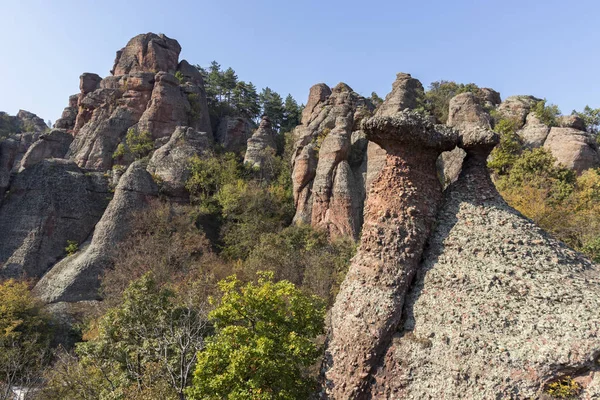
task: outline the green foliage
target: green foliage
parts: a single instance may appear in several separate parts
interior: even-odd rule
[[[0,112],[0,140],[5,138],[12,134],[19,133],[22,131],[19,120],[15,117],[12,117],[7,114],[3,112]]]
[[[182,72],[181,71],[177,71],[175,74],[175,78],[178,80],[179,84],[183,84],[185,80],[185,78]]]
[[[195,93],[188,93],[187,95],[188,103],[190,104],[190,108],[188,112],[188,116],[190,120],[190,124],[195,124],[201,117],[201,105],[199,99],[199,95]]]
[[[34,386],[39,378],[39,372],[48,360],[48,350],[51,334],[48,316],[42,311],[41,304],[31,295],[26,282],[21,282],[10,279],[0,284],[0,398],[6,398],[3,393],[8,393],[9,386]]]
[[[259,95],[259,100],[261,104],[262,108],[262,114],[268,116],[274,128],[275,129],[279,129],[282,125],[284,121],[284,117],[285,109],[283,101],[280,95],[272,90],[266,86]]]
[[[574,399],[578,397],[582,390],[581,385],[574,381],[569,375],[565,377],[547,385],[546,389],[546,393],[554,398],[561,399]]]
[[[494,130],[500,134],[500,143],[492,151],[488,162],[488,166],[492,171],[498,175],[506,175],[515,163],[522,151],[522,144],[519,137],[516,133],[518,121],[511,119],[500,119],[495,125]]]
[[[350,238],[341,238],[330,241],[325,232],[316,230],[309,225],[293,225],[276,233],[268,233],[262,236],[259,243],[251,252],[248,258],[242,265],[244,276],[251,277],[261,270],[273,272],[276,280],[287,280],[328,301],[328,305],[332,305],[341,283],[346,274],[350,260],[355,251],[355,244]]]
[[[154,144],[153,139],[150,133],[146,131],[138,132],[135,128],[130,128],[127,132],[124,143],[119,144],[113,155],[113,159],[133,158],[135,160],[141,159],[149,155],[154,148]]]
[[[195,202],[202,204],[206,207],[213,206],[214,197],[221,189],[225,184],[234,182],[241,178],[243,173],[242,167],[234,153],[227,153],[208,158],[201,158],[196,156],[189,160],[190,177],[186,183],[186,187]]]
[[[257,284],[249,283],[244,286],[233,276],[219,283],[223,295],[209,316],[216,329],[216,334],[208,342],[205,350],[199,353],[192,386],[187,392],[190,399],[307,399],[314,388],[314,381],[306,376],[306,369],[318,359],[320,351],[314,340],[316,336],[322,333],[325,310],[323,303],[318,297],[305,294],[288,281],[274,282],[272,274],[262,273]]]
[[[204,347],[204,338],[209,334],[211,329],[206,318],[206,310],[196,308],[182,302],[172,290],[159,286],[150,272],[132,283],[125,291],[120,305],[107,311],[99,321],[89,340],[78,344],[76,351],[83,365],[94,365],[111,382],[110,389],[115,398],[132,398],[124,395],[128,392],[154,391],[156,384],[162,391],[168,385],[170,393],[183,395],[194,366],[197,352]]]
[[[552,104],[548,105],[546,99],[545,99],[538,102],[533,106],[531,110],[541,122],[549,126],[553,127],[558,125],[558,117],[561,113],[557,105]]]
[[[293,130],[296,126],[300,124],[301,120],[301,116],[303,107],[299,106],[295,99],[289,93],[285,100],[284,107],[283,117],[281,127],[281,133],[289,132]]]
[[[65,247],[65,251],[67,254],[67,256],[70,256],[74,254],[78,251],[79,247],[77,241],[73,241],[69,240],[67,242],[67,246]]]
[[[384,100],[375,92],[373,91],[368,99],[373,105],[375,107],[377,107],[382,104]]]
[[[471,92],[480,97],[480,90],[478,86],[472,83],[466,84],[458,83],[451,81],[442,80],[433,82],[430,84],[429,89],[425,94],[425,99],[427,103],[426,107],[436,118],[441,123],[446,123],[448,117],[450,100],[456,95],[467,92]]]
[[[597,136],[599,132],[600,128],[600,108],[593,109],[587,105],[582,112],[578,112],[573,109],[572,115],[576,115],[583,119],[587,131]]]

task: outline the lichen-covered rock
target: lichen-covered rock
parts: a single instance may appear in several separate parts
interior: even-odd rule
[[[570,128],[566,128],[552,127],[544,144],[544,148],[548,149],[559,163],[580,173],[587,169],[594,168],[600,166],[600,158],[596,141],[590,133]]]
[[[448,152],[443,152],[436,161],[439,179],[444,189],[457,180],[461,171],[463,162],[466,154],[463,149],[458,147]]]
[[[235,117],[227,116],[222,118],[217,129],[215,136],[215,141],[223,146],[227,151],[241,153],[246,148],[248,139],[252,136],[253,127],[253,123],[245,117]]]
[[[267,116],[263,116],[258,128],[247,142],[247,147],[244,159],[244,163],[249,165],[254,168],[261,169],[266,159],[270,154],[274,155],[276,149],[275,136],[276,134],[272,127],[271,122]]]
[[[99,88],[100,83],[102,79],[99,75],[92,73],[83,73],[80,77],[80,86],[79,84],[80,92],[84,95],[93,91]]]
[[[301,122],[303,125],[307,125],[313,117],[312,116],[316,109],[318,105],[322,105],[332,93],[330,88],[324,83],[320,83],[312,86],[309,91],[309,95],[308,100],[304,109],[302,113],[302,118]]]
[[[480,88],[480,92],[482,101],[484,106],[491,108],[495,107],[501,104],[501,98],[500,93],[490,88]]]
[[[542,147],[550,131],[550,127],[539,120],[535,113],[529,113],[526,118],[526,123],[517,133],[525,147],[530,148]]]
[[[532,96],[518,95],[516,96],[511,96],[505,99],[505,101],[500,104],[497,109],[499,116],[508,119],[513,119],[518,123],[517,128],[521,128],[525,124],[527,116],[534,105],[541,100]]]
[[[551,237],[506,204],[497,192],[486,169],[487,148],[478,154],[467,147],[467,158],[459,180],[446,190],[443,205],[437,217],[437,226],[431,237],[415,282],[406,299],[403,322],[382,360],[370,393],[371,398],[434,399],[550,399],[546,392],[549,384],[570,375],[584,390],[577,398],[592,399],[600,397],[600,368],[598,364],[600,324],[600,278],[598,267]]]
[[[20,165],[20,170],[30,167],[45,159],[52,158],[64,158],[68,151],[70,145],[73,140],[73,136],[68,133],[64,130],[55,129],[47,134],[40,135],[39,139],[30,146],[22,159]]]
[[[117,52],[112,74],[116,76],[124,75],[134,72],[148,72],[155,73],[162,71],[174,73],[178,64],[178,60],[181,48],[177,41],[169,38],[163,34],[146,33],[138,35],[131,39],[124,48]]]
[[[98,289],[100,282],[100,277],[104,270],[112,265],[112,259],[119,244],[130,232],[132,219],[136,211],[143,209],[148,206],[149,201],[157,196],[158,190],[151,176],[146,170],[142,162],[138,161],[130,165],[127,171],[120,180],[113,198],[95,228],[91,241],[75,254],[67,257],[52,267],[34,287],[34,294],[46,303],[63,302],[72,302],[99,299]]]
[[[36,114],[23,110],[19,110],[16,117],[20,121],[21,127],[21,132],[30,132],[43,133],[49,128],[46,124],[43,119],[39,118]]]
[[[387,151],[386,164],[371,186],[367,199],[360,246],[351,264],[331,312],[331,328],[325,375],[327,392],[331,399],[359,399],[368,398],[370,380],[379,359],[384,354],[401,319],[404,297],[419,264],[424,246],[434,221],[442,195],[441,186],[436,173],[435,161],[441,152],[450,150],[457,145],[457,136],[455,131],[445,126],[432,124],[427,118],[416,112],[406,110],[393,116],[376,116],[363,122],[363,127],[369,139]]]
[[[384,101],[376,111],[376,116],[392,116],[406,109],[413,109],[418,107],[420,96],[424,96],[424,90],[420,81],[410,76],[412,75],[405,73],[398,73],[395,81],[392,86],[392,90],[386,97]]]
[[[16,175],[11,184],[9,193],[0,207],[0,275],[4,276],[38,278],[63,255],[69,240],[81,243],[87,238],[100,218],[107,203],[108,189],[106,181],[101,174],[86,174],[71,161],[56,159],[42,161]]]
[[[176,199],[188,199],[188,194],[185,185],[190,175],[189,164],[191,158],[195,156],[205,156],[212,151],[212,143],[206,132],[199,132],[190,127],[177,127],[171,136],[168,142],[155,151],[149,161],[147,169],[159,183],[161,193],[167,194],[169,196]]]
[[[467,92],[454,96],[449,103],[449,113],[447,123],[448,126],[454,127],[459,130],[468,130],[476,127],[491,128],[491,118],[488,113],[485,112],[473,93]]]

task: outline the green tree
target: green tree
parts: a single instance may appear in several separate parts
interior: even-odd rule
[[[147,131],[140,132],[134,128],[130,128],[127,132],[125,139],[125,143],[120,143],[112,157],[115,159],[122,160],[122,161],[129,158],[135,160],[141,159],[149,155],[154,150],[154,142],[151,134]]]
[[[572,115],[576,115],[583,119],[587,131],[597,136],[599,134],[600,126],[600,108],[594,109],[586,105],[582,112],[578,112],[573,109]]]
[[[494,130],[500,134],[500,143],[492,151],[488,162],[488,166],[496,175],[506,175],[510,170],[522,152],[523,147],[520,139],[516,132],[518,125],[518,121],[515,119],[500,119],[495,125]]]
[[[238,114],[253,120],[259,116],[260,112],[260,108],[259,97],[256,88],[251,82],[247,83],[243,81],[239,81],[233,90],[232,97],[232,105]]]
[[[537,117],[540,121],[549,126],[558,126],[558,117],[561,113],[557,105],[551,104],[547,104],[547,100],[543,99],[535,104],[532,108],[532,111]]]
[[[283,119],[281,127],[281,133],[289,132],[299,125],[301,120],[302,109],[291,95],[289,93],[285,100],[284,107]]]
[[[178,300],[174,291],[158,286],[151,273],[147,273],[139,279],[132,282],[125,292],[119,306],[108,310],[99,322],[96,337],[77,346],[77,352],[84,362],[95,363],[100,369],[119,370],[125,377],[120,389],[125,392],[136,388],[140,391],[150,389],[158,384],[164,386],[165,382],[156,382],[159,375],[180,399],[185,399],[184,390],[187,385],[195,364],[197,352],[204,347],[204,338],[211,332],[206,317],[208,310],[190,306]]]
[[[48,350],[51,337],[48,316],[42,311],[40,303],[31,295],[26,282],[21,282],[10,279],[0,284],[0,400],[13,400],[12,386],[19,386],[32,387],[38,384],[41,370],[48,360],[49,356]]]
[[[216,400],[229,399],[307,399],[314,388],[314,380],[307,376],[306,371],[320,356],[320,350],[315,341],[315,337],[323,332],[325,309],[322,300],[315,296],[306,295],[291,283],[286,281],[274,282],[272,274],[262,273],[257,284],[249,283],[244,286],[237,278],[231,277],[219,283],[223,295],[209,316],[216,329],[216,334],[208,342],[205,350],[199,353],[192,386],[187,392],[190,399]]]
[[[260,101],[263,115],[268,116],[272,124],[275,129],[279,129],[283,123],[284,117],[284,106],[283,101],[280,95],[271,89],[267,87],[262,90],[259,96]]]

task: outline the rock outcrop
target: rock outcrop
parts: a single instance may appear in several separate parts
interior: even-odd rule
[[[131,39],[124,48],[117,52],[113,68],[111,72],[116,76],[129,74],[133,72],[151,72],[156,73],[160,71],[175,73],[181,48],[178,42],[162,34],[146,33],[148,34],[141,34]]]
[[[550,127],[540,121],[535,113],[530,113],[526,116],[526,120],[525,124],[517,133],[525,147],[530,148],[537,148],[543,146],[550,131]]]
[[[118,52],[112,76],[102,79],[94,74],[83,74],[80,79],[81,92],[77,99],[78,112],[72,129],[75,136],[68,155],[82,168],[105,171],[111,168],[113,160],[112,156],[117,147],[124,139],[128,130],[133,129],[139,133],[148,132],[154,140],[170,136],[177,126],[188,126],[212,136],[205,91],[202,77],[197,70],[184,60],[179,63],[178,58],[181,49],[178,42],[163,35],[145,34],[134,37],[123,50]],[[56,124],[71,129],[73,97],[72,96],[62,119]]]
[[[600,158],[596,141],[591,134],[571,128],[566,128],[552,127],[543,147],[549,150],[559,163],[580,173],[587,169],[594,168],[600,166]]]
[[[261,169],[265,161],[269,156],[269,154],[274,155],[276,150],[275,136],[276,134],[268,117],[263,116],[258,128],[247,142],[247,147],[244,159],[244,163],[249,165],[254,168]]]
[[[34,279],[41,277],[49,267],[64,255],[69,240],[81,243],[87,238],[100,218],[107,202],[106,198],[109,194],[107,183],[101,174],[86,174],[71,161],[55,159],[41,161],[16,175],[10,187],[10,192],[4,200],[0,209],[0,275],[14,277],[26,277]]]
[[[45,159],[52,158],[64,158],[74,137],[64,130],[55,129],[47,134],[40,135],[38,140],[29,147],[23,157],[20,164],[19,171],[34,165]]]
[[[526,118],[533,106],[541,100],[532,96],[518,95],[516,96],[511,96],[507,98],[499,105],[497,110],[499,115],[507,119],[514,119],[518,124],[518,128],[522,127],[526,122]]]
[[[223,147],[227,151],[239,153],[245,150],[247,145],[247,142],[252,135],[253,127],[253,122],[243,117],[226,116],[221,119],[215,135],[215,141]]]
[[[113,198],[95,228],[91,241],[75,254],[67,257],[52,267],[35,286],[34,293],[43,301],[47,303],[62,302],[73,302],[98,299],[99,278],[104,270],[112,265],[112,260],[119,243],[128,235],[135,212],[148,206],[149,201],[157,196],[158,190],[151,176],[146,170],[142,162],[138,161],[130,165],[126,173],[121,177]]]
[[[480,135],[460,139],[467,155],[461,177],[445,191],[443,205],[437,217],[437,226],[431,237],[420,268],[405,303],[402,323],[383,359],[371,389],[371,398],[436,399],[547,398],[548,385],[570,375],[583,389],[579,398],[592,399],[600,396],[600,343],[597,338],[600,333],[600,296],[600,271],[597,266],[552,238],[505,203],[496,191],[486,168],[486,159],[495,141],[493,135],[480,130]]]
[[[171,136],[168,142],[154,152],[148,164],[147,169],[159,183],[160,188],[160,192],[167,195],[173,199],[180,199],[184,200],[189,197],[185,185],[190,175],[189,164],[191,158],[195,156],[207,156],[212,150],[212,142],[206,132],[199,132],[190,127],[178,127]]]
[[[341,83],[331,90],[324,83],[311,87],[308,104],[303,113],[302,124],[295,129],[294,136],[295,142],[292,163],[292,174],[294,198],[296,207],[295,222],[308,224],[325,229],[334,236],[346,236],[357,237],[362,223],[362,211],[365,194],[364,183],[366,168],[362,168],[363,160],[366,156],[366,148],[360,128],[360,122],[372,112],[373,107],[367,100],[356,93],[347,84]]]
[[[386,164],[370,188],[365,209],[365,217],[360,246],[351,264],[331,312],[331,327],[330,340],[327,348],[326,389],[330,397],[336,399],[358,399],[367,398],[372,374],[388,346],[401,319],[405,295],[417,270],[425,243],[433,226],[442,196],[441,186],[436,173],[436,160],[442,152],[450,150],[456,146],[457,136],[455,131],[445,126],[432,124],[427,118],[418,113],[405,110],[393,116],[375,116],[362,123],[368,139],[376,143],[387,152]]]
[[[61,129],[65,129],[71,131],[75,128],[75,124],[78,112],[78,108],[79,94],[70,95],[68,105],[63,111],[60,118],[54,123],[54,128]]]

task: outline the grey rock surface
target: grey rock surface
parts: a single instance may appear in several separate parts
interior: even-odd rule
[[[533,113],[529,113],[526,118],[526,123],[517,133],[525,147],[530,148],[542,147],[550,131],[550,127],[540,121],[538,117]]]
[[[19,167],[20,171],[36,164],[45,159],[52,158],[64,158],[68,152],[70,144],[73,140],[73,136],[64,130],[55,129],[46,134],[40,135],[39,139],[30,146],[22,159]]]
[[[106,206],[109,193],[106,181],[101,174],[86,174],[71,161],[55,159],[41,161],[16,175],[0,208],[0,272],[1,276],[39,278],[47,269],[64,255],[68,239],[80,243],[86,240],[101,216]]]
[[[157,196],[158,190],[151,176],[146,170],[142,162],[138,161],[130,165],[127,171],[120,180],[113,198],[95,228],[91,241],[78,252],[71,256],[65,258],[53,266],[34,287],[34,294],[46,303],[65,302],[73,302],[99,299],[98,289],[100,282],[100,277],[104,270],[112,266],[112,259],[119,244],[129,233],[134,213],[147,207],[150,200]]]
[[[598,147],[594,137],[586,132],[570,128],[566,128],[552,127],[543,147],[549,150],[559,163],[580,173],[587,169],[594,168],[600,166],[600,156],[598,152]]]
[[[248,139],[252,136],[253,126],[253,122],[243,117],[236,117],[226,116],[220,120],[219,125],[215,134],[215,141],[221,145],[228,151],[240,153],[246,149]]]
[[[268,117],[263,116],[257,130],[253,133],[252,137],[247,140],[247,147],[244,159],[244,163],[249,165],[254,168],[261,169],[263,164],[270,155],[274,155],[276,150],[275,136],[276,132],[273,130],[271,122]]]

